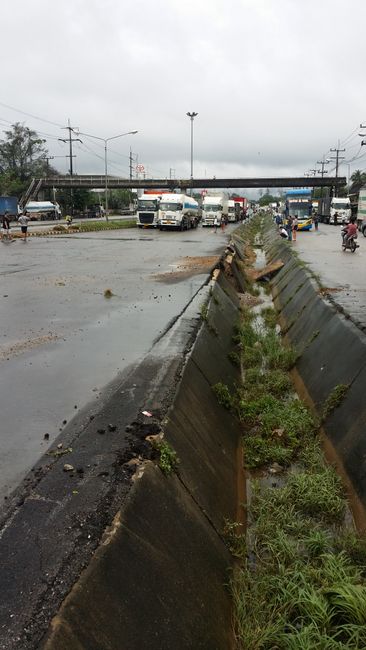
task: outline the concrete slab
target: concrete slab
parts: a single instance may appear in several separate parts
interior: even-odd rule
[[[94,650],[98,648],[138,650],[147,646],[151,650],[188,650],[192,648],[206,650],[228,650],[231,646],[231,632],[227,625],[230,615],[230,598],[226,587],[230,557],[225,545],[202,514],[176,476],[165,478],[157,467],[148,467],[143,477],[137,482],[128,506],[117,517],[90,564],[66,600],[58,616],[54,619],[49,636],[42,648],[46,650]]]

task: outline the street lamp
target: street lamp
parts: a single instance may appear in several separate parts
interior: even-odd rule
[[[134,135],[138,133],[137,129],[127,132],[106,138],[104,138],[90,134],[86,133],[78,132],[79,134],[99,140],[104,142],[105,174],[105,203],[106,221],[108,221],[108,166],[107,147],[108,141],[116,139],[128,135]]]
[[[199,114],[196,112],[187,112],[186,115],[190,118],[191,122],[191,181],[193,181],[193,124],[194,118]],[[191,188],[191,194],[192,192],[192,186]]]

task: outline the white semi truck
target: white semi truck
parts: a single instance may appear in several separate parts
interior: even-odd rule
[[[227,195],[223,194],[216,195],[206,195],[203,200],[202,211],[202,226],[213,226],[215,223],[215,218],[220,225],[223,220],[225,221],[228,217],[228,199]]]
[[[228,202],[228,221],[231,222],[237,222],[239,219],[239,215],[235,200],[229,199]]]
[[[138,197],[137,206],[137,210],[136,223],[139,228],[148,227],[157,227],[159,218],[159,209],[160,201],[162,194],[160,193],[145,193]]]
[[[349,222],[351,215],[351,203],[349,197],[330,197],[328,194],[318,200],[318,212],[320,220],[325,223],[339,225],[344,221]]]
[[[200,217],[199,203],[192,197],[182,194],[169,193],[171,194],[164,194],[161,199],[160,204],[159,222],[158,224],[160,231],[169,228],[178,228],[181,230],[186,230],[197,227]]]

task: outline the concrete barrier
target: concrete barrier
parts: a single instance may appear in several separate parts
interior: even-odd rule
[[[218,281],[212,284],[210,299],[199,334],[185,365],[175,398],[162,425],[165,439],[177,453],[179,460],[177,472],[167,477],[151,462],[145,463],[128,496],[124,501],[87,567],[71,590],[53,621],[41,647],[45,650],[81,650],[112,649],[187,650],[192,648],[206,650],[227,650],[232,646],[231,605],[228,585],[232,560],[223,536],[225,520],[236,520],[238,504],[244,500],[238,477],[241,471],[240,430],[235,418],[218,404],[212,385],[220,381],[230,385],[238,379],[238,371],[227,358],[234,346],[232,342],[233,326],[238,317],[236,293],[221,274]]]
[[[279,314],[282,326],[290,343],[296,348],[300,355],[296,367],[319,416],[322,416],[325,402],[335,388],[341,384],[350,386],[339,405],[326,417],[323,425],[325,433],[332,444],[342,467],[345,471],[362,503],[366,507],[366,402],[364,397],[366,374],[366,335],[332,304],[324,299],[311,273],[292,252],[290,244],[279,239],[273,228],[268,233],[265,239],[265,245],[269,256],[273,258],[279,257],[287,261],[285,265],[272,281],[272,287],[275,306]]]

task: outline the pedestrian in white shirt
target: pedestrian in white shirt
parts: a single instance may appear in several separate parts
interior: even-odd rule
[[[29,218],[27,215],[27,212],[23,213],[19,216],[18,221],[21,227],[21,232],[24,234],[23,238],[25,242],[27,239],[27,233]]]

